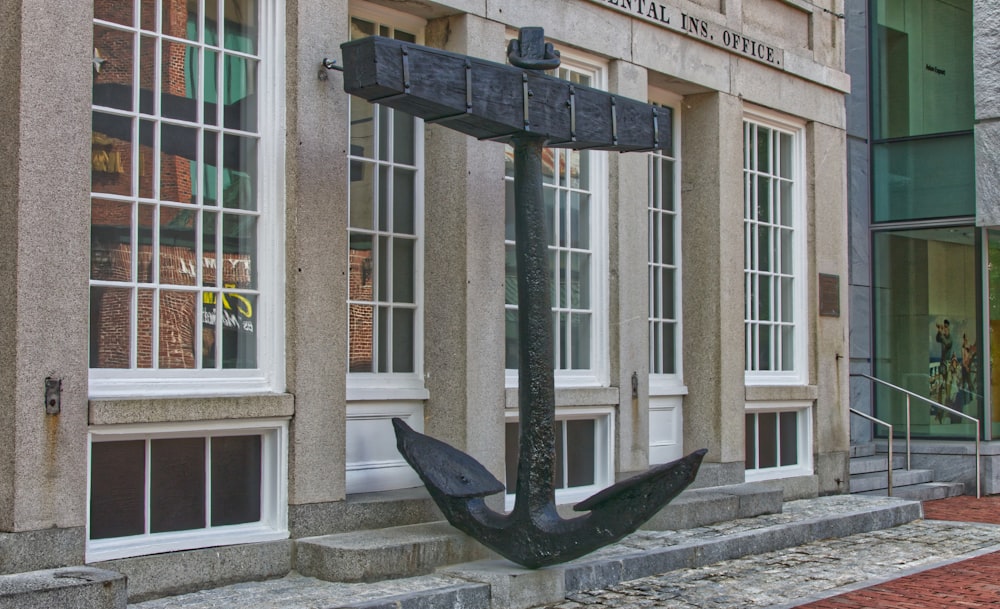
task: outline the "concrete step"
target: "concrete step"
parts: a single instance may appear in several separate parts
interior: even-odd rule
[[[125,609],[127,598],[126,578],[121,574],[105,570],[81,566],[29,572],[0,576],[0,609]]]
[[[918,501],[926,501],[964,495],[964,484],[960,482],[927,482],[919,484],[899,487],[894,486],[893,491],[894,497]],[[859,494],[877,496],[886,496],[886,488],[865,492]]]
[[[850,447],[850,458],[871,456],[876,454],[876,446],[875,442],[867,442],[869,443],[853,444]]]
[[[850,475],[871,473],[881,471],[887,471],[888,456],[884,454],[867,456],[854,457],[849,460]],[[894,466],[893,470],[900,469],[905,467],[905,455],[894,454],[893,458]]]
[[[130,605],[130,609],[207,609],[223,607],[253,607],[257,609],[311,609],[317,607],[350,607],[370,609],[451,609],[459,606],[498,609],[521,609],[564,600],[567,593],[604,588],[620,582],[679,569],[699,567],[719,561],[783,549],[816,541],[895,527],[922,517],[920,503],[897,498],[839,495],[785,503],[781,512],[677,531],[639,531],[619,542],[569,563],[535,570],[523,569],[503,560],[487,560],[449,566],[429,575],[367,584],[328,582],[295,574],[276,580],[235,585]]]
[[[408,577],[430,573],[439,567],[483,559],[499,557],[445,522],[437,522],[303,538],[296,541],[295,568],[300,574],[328,581],[365,582]],[[647,530],[681,530],[743,518],[779,513],[782,509],[782,490],[780,486],[757,483],[733,485],[686,490],[642,526]],[[579,516],[568,506],[561,506],[560,511],[565,519]]]
[[[851,493],[860,493],[887,488],[888,484],[887,471],[855,475],[851,476],[849,485]],[[911,469],[913,470],[898,469],[893,471],[893,484],[894,490],[911,485],[932,482],[934,478],[934,474],[932,470]]]
[[[493,553],[447,523],[437,522],[297,539],[295,550],[295,569],[302,575],[329,581],[352,582],[367,582],[428,574],[440,566],[496,557]]]

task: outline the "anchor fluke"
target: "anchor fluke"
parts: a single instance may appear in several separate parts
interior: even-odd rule
[[[573,509],[576,511],[609,510],[627,507],[632,510],[639,505],[656,505],[654,513],[674,498],[694,480],[702,460],[708,450],[700,449],[679,460],[655,466],[644,472],[615,484],[576,504]]]
[[[447,496],[457,498],[469,498],[486,496],[498,493],[504,490],[504,485],[491,474],[485,467],[473,458],[445,443],[415,431],[399,418],[393,418],[392,423],[395,429],[399,451],[418,474],[427,487],[435,489]]]

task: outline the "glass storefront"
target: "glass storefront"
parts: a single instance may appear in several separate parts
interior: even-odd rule
[[[984,410],[981,357],[979,349],[981,332],[978,230],[970,226],[876,232],[873,241],[873,300],[875,317],[874,332],[876,358],[873,363],[875,376],[968,415],[981,417]],[[973,438],[976,426],[967,420],[918,400],[911,400],[912,437]],[[876,391],[876,416],[898,426],[900,436],[905,432],[906,402],[903,394],[879,387]]]

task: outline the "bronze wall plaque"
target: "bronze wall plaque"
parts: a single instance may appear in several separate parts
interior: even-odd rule
[[[819,313],[822,316],[835,317],[840,317],[840,308],[839,275],[821,274],[819,276]]]

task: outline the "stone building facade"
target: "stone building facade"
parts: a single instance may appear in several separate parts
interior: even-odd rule
[[[659,153],[626,154],[560,150],[547,153],[544,188],[550,220],[560,503],[574,503],[625,475],[703,447],[709,452],[696,485],[781,484],[787,498],[846,492],[848,450],[846,245],[844,21],[842,0],[465,0],[364,2],[297,0],[105,0],[92,4],[34,0],[0,8],[3,31],[3,151],[12,164],[0,177],[2,215],[0,373],[7,424],[0,433],[0,568],[4,573],[90,563],[128,574],[134,597],[288,572],[296,538],[439,518],[396,448],[389,421],[393,416],[474,456],[503,481],[515,466],[517,423],[516,301],[510,155],[502,143],[478,140],[345,95],[340,73],[322,68],[346,40],[376,34],[501,62],[518,27],[539,25],[563,55],[560,78],[664,106],[675,140]],[[46,393],[46,379],[61,381],[61,391]]]

